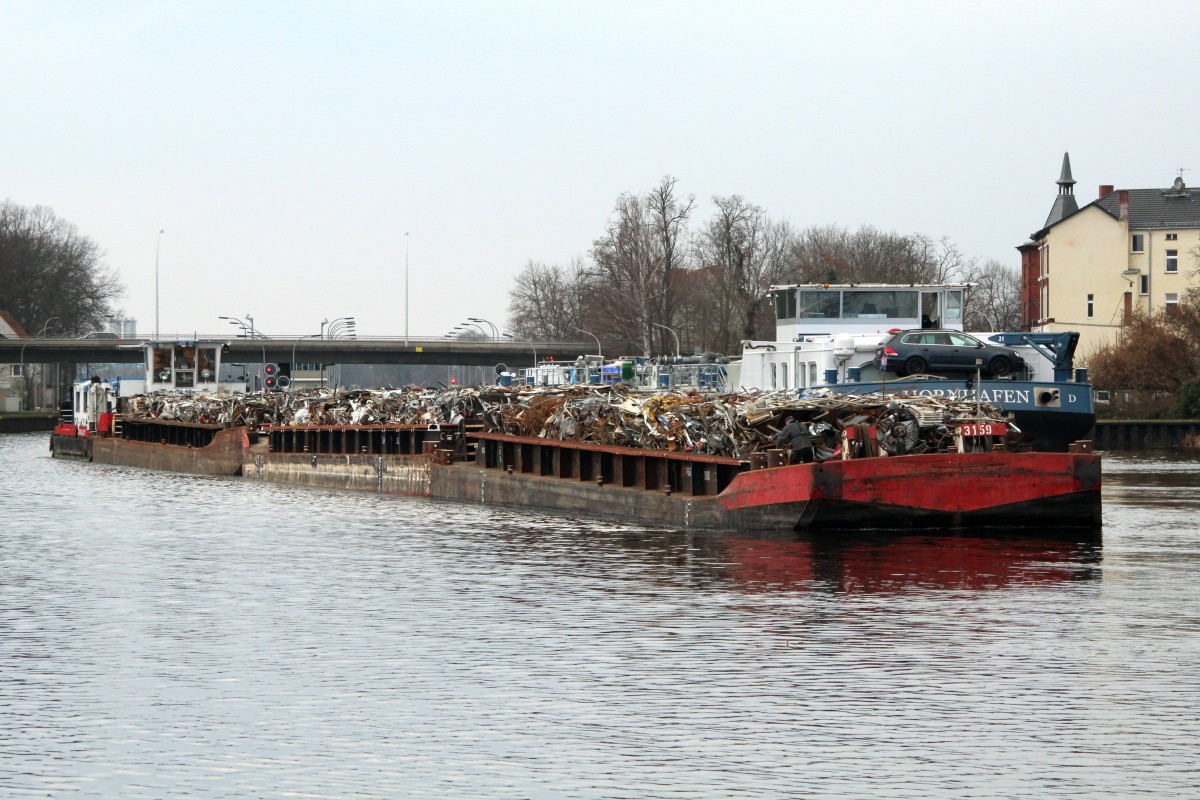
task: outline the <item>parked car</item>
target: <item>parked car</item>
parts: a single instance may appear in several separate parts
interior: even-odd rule
[[[992,377],[1004,377],[1025,368],[1024,360],[1015,350],[985,342],[959,331],[932,330],[910,330],[897,332],[884,339],[876,349],[875,366],[882,372],[893,372],[900,376],[924,373],[974,373],[979,358],[982,374]]]

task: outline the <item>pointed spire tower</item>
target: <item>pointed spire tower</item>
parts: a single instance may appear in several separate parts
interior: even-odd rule
[[[1069,157],[1069,153],[1064,153],[1060,177],[1057,182],[1059,191],[1048,217],[1043,227],[1048,227],[1062,220],[1080,210],[1072,190],[1075,184],[1072,175]]]

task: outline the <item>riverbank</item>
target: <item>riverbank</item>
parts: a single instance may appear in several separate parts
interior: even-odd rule
[[[1200,445],[1200,420],[1096,420],[1094,443],[1097,450],[1136,450],[1159,447],[1183,447]]]
[[[50,431],[54,429],[58,420],[58,415],[50,411],[35,411],[33,412],[8,412],[0,413],[0,433],[10,433],[40,431]]]

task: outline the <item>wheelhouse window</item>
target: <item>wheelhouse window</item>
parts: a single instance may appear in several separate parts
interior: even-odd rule
[[[962,319],[962,290],[946,291],[946,298],[945,321],[952,321],[956,323]]]
[[[217,351],[215,347],[199,347],[196,351],[196,358],[197,380],[204,382],[213,382],[217,380]]]
[[[189,346],[177,345],[174,349],[175,385],[181,388],[189,388],[194,386],[196,365],[196,349]]]
[[[152,351],[152,373],[153,381],[159,383],[170,383],[172,376],[172,351],[170,347],[154,347]]]
[[[1094,317],[1094,294],[1089,293],[1087,296],[1087,310],[1086,314],[1089,319]]]
[[[1168,273],[1176,273],[1178,270],[1178,251],[1174,249],[1169,249],[1165,251],[1166,258],[1165,265],[1165,271]]]
[[[855,318],[893,318],[916,319],[918,315],[919,294],[915,291],[889,290],[848,290],[843,292],[842,310],[844,318],[850,319]]]
[[[800,291],[798,299],[798,313],[801,318],[820,318],[837,319],[840,315],[840,293],[835,291]]]
[[[786,290],[775,294],[776,318],[780,320],[787,319],[794,319],[796,316],[796,293],[792,290]]]
[[[1145,239],[1144,234],[1131,234],[1131,253],[1144,253],[1144,245]]]

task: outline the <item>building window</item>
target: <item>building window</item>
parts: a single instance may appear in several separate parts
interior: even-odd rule
[[[781,371],[781,381],[783,390],[788,388],[788,365],[784,363],[780,365]]]
[[[772,389],[778,388],[777,383],[777,364],[770,364],[770,384]]]
[[[18,377],[22,376],[22,364],[11,364],[10,367],[10,375],[13,377]]]
[[[1094,318],[1094,294],[1089,293],[1087,296],[1087,318]]]
[[[1140,295],[1149,295],[1149,275],[1144,274],[1140,276]]]
[[[1168,241],[1176,241],[1178,237],[1176,233],[1167,233],[1164,238]]]
[[[1165,251],[1166,257],[1165,271],[1168,273],[1176,273],[1178,270],[1178,251],[1173,249],[1169,249]]]
[[[1165,293],[1165,312],[1170,315],[1178,311],[1178,297],[1177,293]]]
[[[1131,237],[1131,252],[1136,253],[1144,253],[1144,234],[1133,234]]]

